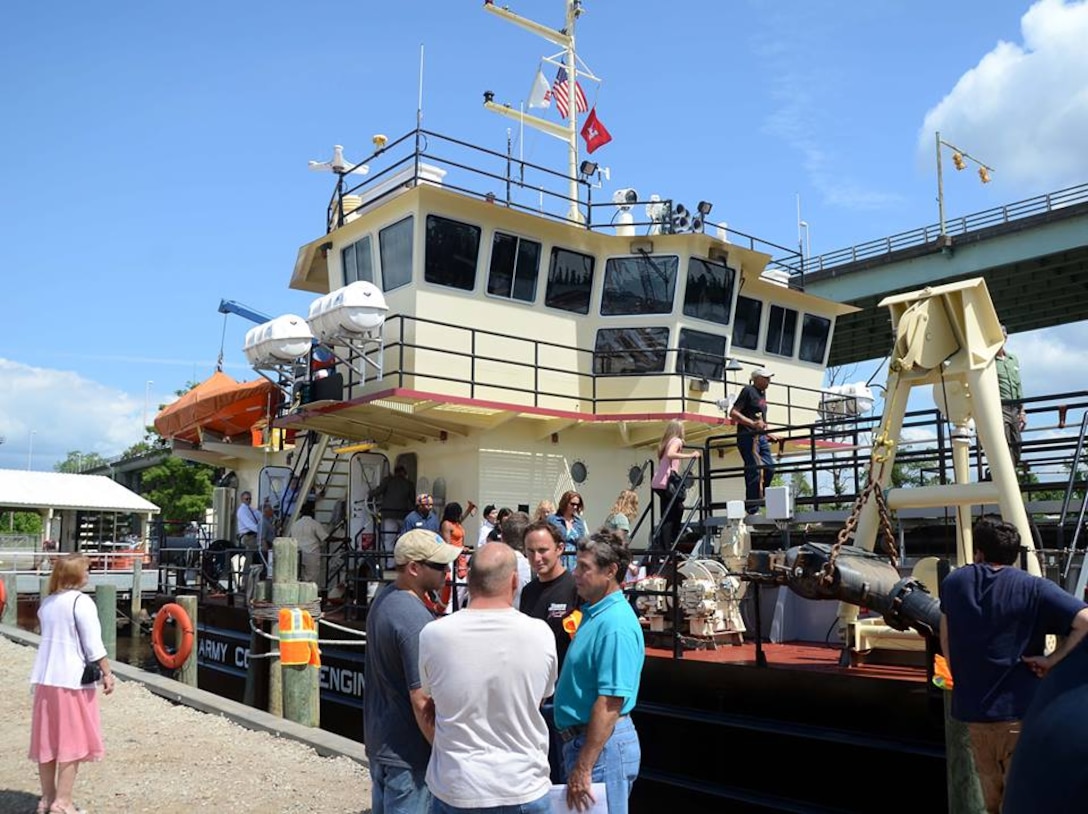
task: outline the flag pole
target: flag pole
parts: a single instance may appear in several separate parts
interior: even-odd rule
[[[566,0],[566,31],[569,35],[565,57],[567,77],[568,111],[569,176],[570,182],[569,190],[570,206],[567,219],[576,223],[584,222],[580,210],[580,194],[578,180],[578,163],[579,153],[577,141],[577,116],[576,93],[578,75],[575,54],[575,24],[580,12],[580,2],[576,0]]]

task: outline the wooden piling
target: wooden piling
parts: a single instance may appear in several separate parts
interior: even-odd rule
[[[0,617],[0,624],[13,626],[17,626],[18,622],[18,607],[17,578],[15,574],[3,574],[0,578],[3,582],[4,592],[6,598],[2,614]]]
[[[269,660],[257,657],[269,651],[266,641],[259,633],[251,632],[249,650],[249,656],[246,667],[246,678],[243,701],[247,706],[257,707],[257,678],[261,670],[261,663]],[[254,601],[267,604],[271,599],[271,583],[267,581],[262,581],[257,584],[254,596]],[[261,620],[253,620],[253,624],[257,629],[262,629],[264,624]]]
[[[117,586],[110,584],[103,583],[96,586],[94,592],[94,599],[101,628],[102,638],[109,660],[115,660],[117,649]]]
[[[948,814],[986,814],[986,809],[978,776],[970,746],[970,740],[966,724],[951,718],[951,692],[944,692],[944,714],[948,795]]]
[[[193,629],[193,640],[191,653],[184,663],[178,668],[175,674],[175,679],[180,682],[193,687],[198,687],[198,668],[197,597],[193,595],[177,596],[176,602],[185,610],[191,621]],[[175,648],[180,647],[182,632],[180,625],[175,625]]]
[[[133,562],[133,577],[132,588],[130,598],[130,617],[132,621],[133,629],[138,630],[140,613],[142,606],[142,560],[138,555]]]
[[[306,664],[300,665],[281,665],[282,677],[283,718],[308,726],[318,726],[319,718],[316,677],[318,671]],[[297,583],[300,606],[317,600],[317,587],[315,583]]]

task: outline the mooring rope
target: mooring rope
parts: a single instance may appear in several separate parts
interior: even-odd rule
[[[336,628],[357,634],[362,635],[363,639],[357,641],[345,640],[317,640],[318,645],[359,646],[366,644],[365,637],[365,632],[355,631],[349,628],[344,628],[322,619],[322,622]],[[252,632],[270,641],[279,642],[279,637],[266,633],[258,628],[254,623],[254,616],[250,616],[250,627]],[[254,656],[252,653],[250,657],[268,657],[268,654]],[[301,609],[306,609],[304,605]]]

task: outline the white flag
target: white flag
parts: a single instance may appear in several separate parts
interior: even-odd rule
[[[534,80],[528,103],[529,108],[548,108],[551,104],[551,89],[541,70],[538,67],[538,71]]]

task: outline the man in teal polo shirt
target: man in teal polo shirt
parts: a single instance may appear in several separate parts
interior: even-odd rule
[[[592,801],[591,782],[605,783],[609,814],[627,814],[629,794],[639,771],[641,754],[638,736],[629,714],[636,703],[645,654],[643,633],[637,617],[622,593],[622,583],[631,556],[621,536],[601,530],[580,543],[574,575],[578,593],[586,603],[581,607],[582,618],[568,650],[555,693],[555,723],[564,741],[563,759],[567,775],[567,804],[576,811],[586,810]]]

